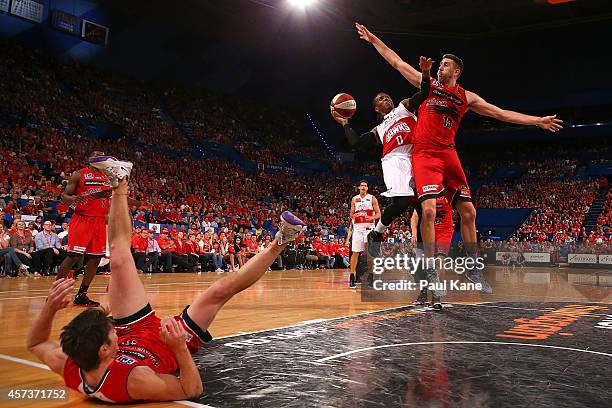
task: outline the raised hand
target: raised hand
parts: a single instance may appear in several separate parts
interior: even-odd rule
[[[355,25],[357,32],[361,39],[362,39],[370,43],[371,43],[377,39],[377,37],[368,30],[364,25],[357,23],[355,23]]]
[[[343,126],[347,124],[348,124],[348,119],[345,118],[338,114],[335,110],[333,106],[330,106],[330,111],[332,116],[336,121],[337,122]]]
[[[72,290],[75,280],[62,278],[55,281],[50,288],[48,293],[48,297],[46,301],[46,306],[54,311],[58,311],[66,307],[70,304],[70,299],[67,298],[68,295]]]
[[[434,62],[431,58],[426,58],[428,57],[421,56],[419,62],[419,68],[420,66],[422,72],[425,73],[429,73],[432,67]]]
[[[548,130],[552,132],[556,132],[562,129],[563,127],[563,122],[562,120],[557,118],[556,115],[551,115],[553,116],[549,116],[541,117],[539,121],[538,126],[543,129]]]
[[[173,317],[166,317],[160,321],[160,337],[171,349],[175,350],[187,347],[186,342],[186,332],[183,326]]]

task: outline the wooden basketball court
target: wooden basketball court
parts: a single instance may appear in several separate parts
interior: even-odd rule
[[[514,319],[540,309],[544,312],[567,305],[595,305],[594,319],[584,319],[575,325],[605,321],[606,315],[612,315],[612,275],[594,271],[552,268],[525,268],[514,270],[491,268],[486,274],[495,291],[492,296],[470,292],[452,292],[444,300],[449,306],[440,312],[410,309],[409,302],[362,302],[359,288],[355,290],[347,288],[347,273],[342,270],[273,271],[268,273],[254,286],[233,298],[221,311],[209,330],[214,337],[209,354],[206,348],[199,353],[195,363],[204,366],[205,396],[198,402],[166,403],[149,404],[156,407],[201,406],[276,406],[265,396],[278,390],[278,386],[263,388],[258,391],[248,378],[220,376],[219,371],[237,365],[246,367],[252,356],[245,351],[256,344],[265,344],[259,353],[271,353],[286,347],[286,361],[290,361],[301,353],[311,353],[324,370],[329,360],[351,358],[354,349],[367,350],[404,345],[394,338],[391,345],[378,344],[388,335],[389,339],[401,330],[371,326],[397,318],[398,327],[405,327],[404,339],[419,331],[421,341],[412,344],[425,345],[421,350],[436,361],[445,353],[432,344],[451,343],[474,343],[474,338],[468,338],[465,331],[451,326],[460,320],[469,324],[473,314],[468,310],[517,312],[506,321],[493,315],[480,316],[471,326],[482,326],[482,322],[498,322],[485,330],[503,333]],[[42,305],[53,277],[30,278],[0,278],[0,387],[5,391],[11,389],[45,389],[63,387],[61,379],[36,361],[25,349],[27,331]],[[159,316],[176,314],[198,294],[225,275],[216,273],[143,275],[142,279],[153,307]],[[612,329],[595,331],[605,342],[589,345],[593,333],[584,333],[583,343],[536,346],[570,350],[573,357],[584,355],[576,352],[595,348],[602,368],[612,366]],[[345,393],[355,399],[361,391],[347,382],[345,387],[342,382],[319,399],[282,400],[279,406],[347,405],[333,397]],[[100,406],[100,402],[87,400],[76,392],[69,391],[69,400],[60,402],[14,401],[10,406],[38,406],[63,407]],[[245,370],[253,377],[277,371],[280,379],[289,371],[279,359],[275,371],[270,369],[275,363],[267,364],[265,359],[257,359],[263,367],[253,366]],[[58,313],[51,337],[57,340],[60,328],[83,309],[74,306]],[[407,381],[406,390],[402,385],[402,396],[398,402],[387,406],[410,406],[410,401],[422,401],[423,395],[410,388],[414,381]],[[91,298],[105,303],[108,276],[97,276],[90,290]],[[307,378],[311,385],[301,382],[296,387],[330,388],[326,379],[315,380],[315,374],[299,372],[291,375]],[[374,370],[372,364],[385,366],[385,358],[372,357],[370,364],[357,365],[349,370]],[[354,338],[354,328],[362,339],[356,344],[344,345],[343,340]],[[291,335],[300,340],[291,344],[288,340],[270,349],[275,339],[292,339]],[[580,331],[570,330],[563,339],[577,339]],[[412,367],[420,364],[418,359],[399,363]],[[369,380],[369,394],[373,393],[379,384]],[[608,369],[601,381],[609,381],[612,376]],[[449,397],[453,402],[455,392],[450,386]],[[325,336],[314,336],[317,330],[326,332]],[[454,368],[447,357],[446,361],[451,372]],[[479,308],[461,309],[475,305],[485,306]],[[309,330],[296,333],[295,327]],[[372,346],[360,349],[364,342]],[[2,405],[10,401],[2,397]],[[589,406],[597,406],[597,399]],[[335,331],[332,335],[330,321]]]

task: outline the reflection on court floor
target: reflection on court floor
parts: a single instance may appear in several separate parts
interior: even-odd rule
[[[204,379],[206,394],[199,402],[213,406],[301,407],[305,406],[348,407],[360,406],[401,407],[407,406],[432,407],[528,406],[533,407],[609,407],[612,372],[612,306],[598,303],[536,303],[496,302],[479,304],[450,304],[440,313],[421,307],[401,307],[380,312],[316,322],[280,329],[227,337],[214,341],[195,358]]]

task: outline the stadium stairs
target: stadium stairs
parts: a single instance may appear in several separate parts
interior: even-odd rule
[[[602,212],[606,197],[609,190],[609,186],[606,186],[600,190],[597,196],[593,202],[588,213],[585,218],[583,226],[585,228],[586,234],[588,236],[597,224],[598,217]],[[584,240],[586,237],[583,237]]]

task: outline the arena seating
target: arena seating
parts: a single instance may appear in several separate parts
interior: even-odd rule
[[[199,91],[156,87],[72,62],[65,65],[38,52],[5,41],[0,59],[0,151],[2,155],[0,181],[0,204],[5,210],[5,227],[9,227],[14,214],[32,212],[28,198],[37,198],[35,212],[43,211],[45,217],[60,221],[70,216],[72,210],[59,205],[62,183],[75,170],[81,167],[94,149],[136,162],[132,180],[132,195],[149,203],[146,209],[133,210],[137,223],[169,224],[179,229],[212,227],[215,231],[249,229],[273,233],[277,226],[277,216],[284,209],[293,209],[309,223],[309,235],[345,235],[349,217],[349,200],[356,192],[354,185],[361,177],[371,181],[371,192],[378,194],[384,190],[379,162],[367,161],[340,164],[330,159],[297,113],[279,112],[274,108]],[[466,162],[477,205],[481,210],[479,217],[480,229],[495,229],[500,238],[518,241],[553,242],[593,241],[609,239],[612,208],[610,193],[593,233],[586,237],[581,227],[600,186],[606,183],[606,162],[585,164],[584,158],[567,147],[543,152],[547,159],[530,157],[530,147],[521,150],[497,155],[474,166],[466,154]],[[407,214],[392,225],[406,237],[411,233]],[[513,211],[507,209],[522,209],[518,218],[504,218]],[[497,221],[506,219],[503,224],[487,222],[491,211]]]

